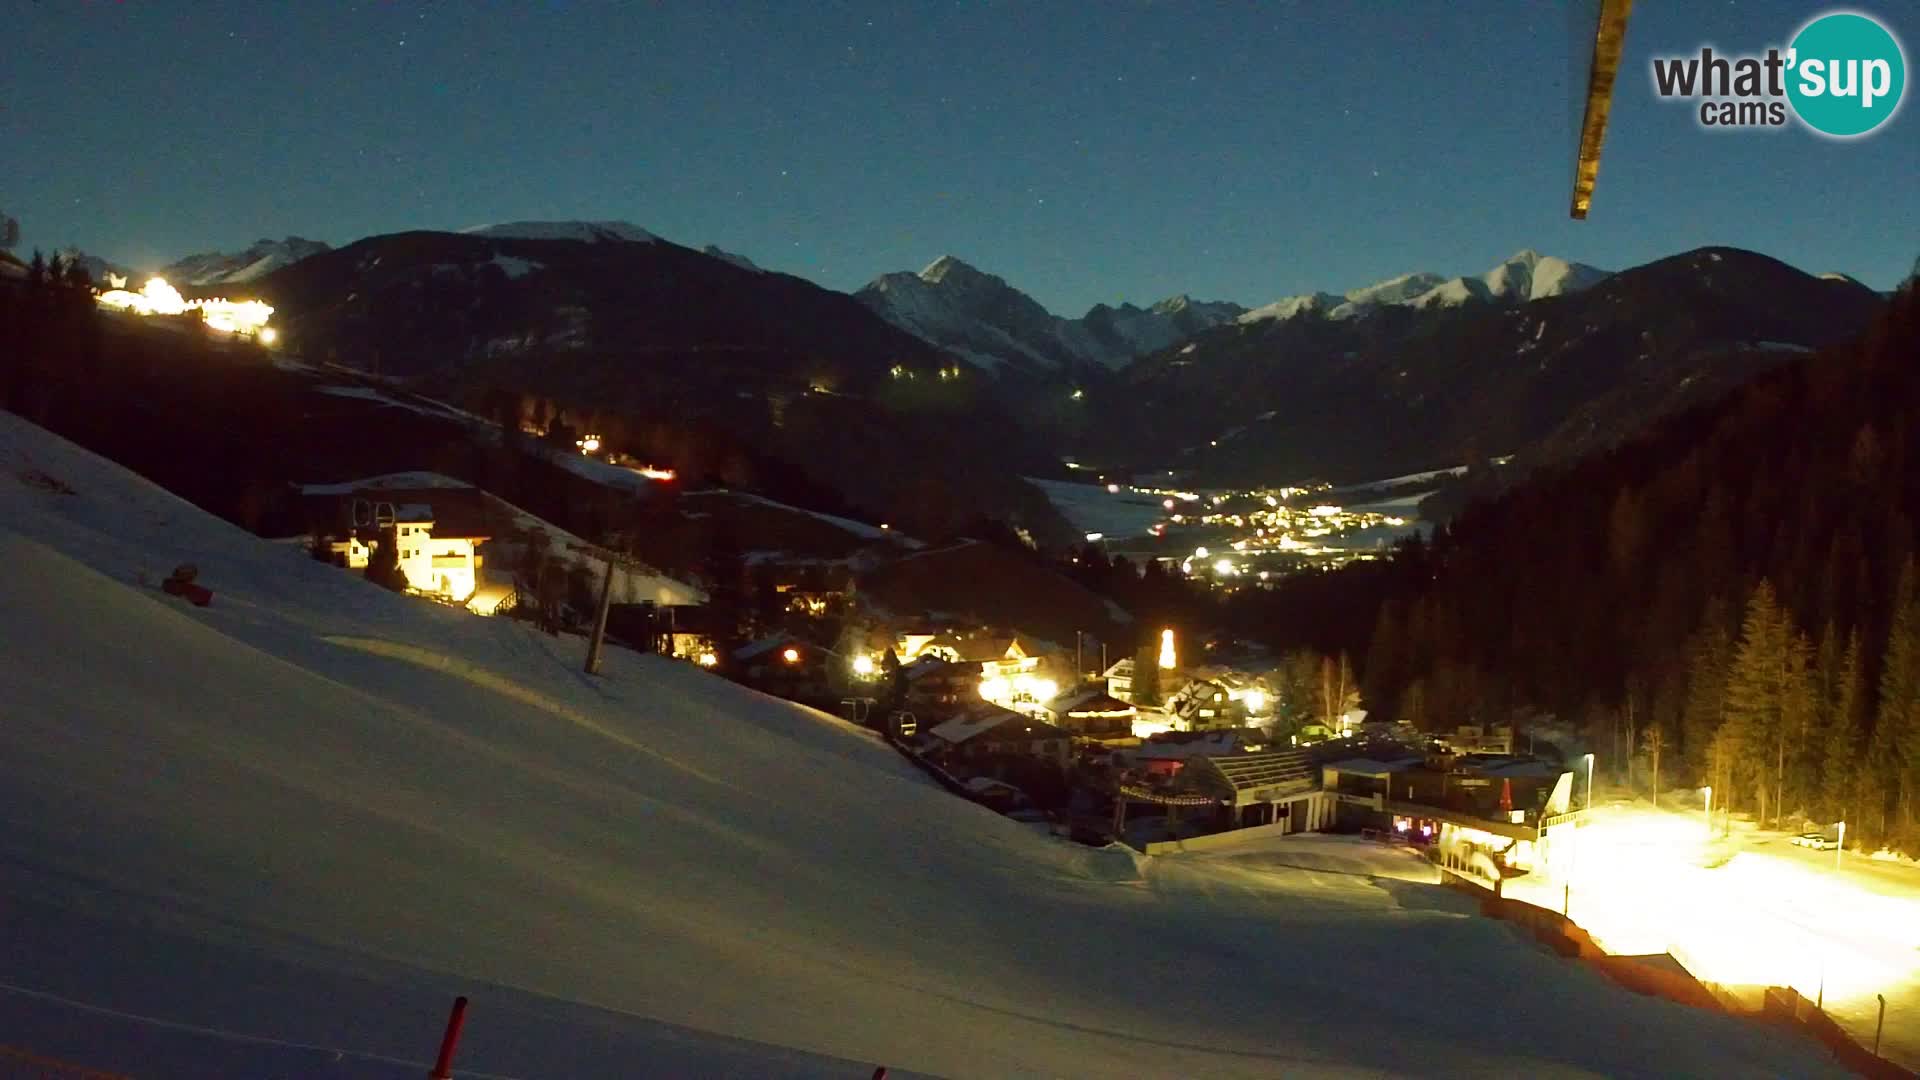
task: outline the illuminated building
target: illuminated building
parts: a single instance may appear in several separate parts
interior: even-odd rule
[[[228,333],[258,337],[262,342],[271,344],[278,335],[267,326],[274,308],[260,301],[232,301],[222,298],[188,300],[163,278],[153,277],[137,293],[120,288],[109,289],[96,297],[100,306],[142,315],[181,315],[194,311],[212,329]]]
[[[484,535],[433,535],[435,523],[431,506],[406,502],[395,506],[391,525],[399,553],[398,562],[410,589],[465,604],[476,592],[481,559],[476,547],[489,538]],[[373,534],[363,538],[357,534],[330,544],[333,555],[351,569],[364,569],[370,562],[376,546],[379,525],[362,530]]]

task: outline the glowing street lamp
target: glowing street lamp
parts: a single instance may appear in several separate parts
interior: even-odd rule
[[[1592,752],[1585,755],[1588,775],[1587,798],[1583,809],[1591,810],[1593,794],[1595,756]]]
[[[1161,642],[1158,660],[1159,668],[1170,670],[1176,667],[1176,657],[1174,643],[1174,635],[1172,629],[1163,629],[1161,633]]]
[[[788,647],[782,651],[782,659],[789,664],[795,664],[799,662],[800,658],[800,653],[796,648]]]
[[[857,676],[866,677],[873,675],[876,670],[876,666],[871,656],[862,654],[853,658],[851,665],[852,670]]]
[[[1838,834],[1835,851],[1835,869],[1839,871],[1841,864],[1841,856],[1844,849],[1844,840],[1846,828],[1846,821],[1841,821],[1837,823]]]

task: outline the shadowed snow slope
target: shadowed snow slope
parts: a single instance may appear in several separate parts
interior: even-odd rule
[[[688,1074],[865,1076],[872,1063],[942,1075],[1670,1074],[1818,1073],[1826,1066],[1812,1048],[1735,1020],[1634,996],[1531,946],[1438,888],[1354,877],[1151,860],[1056,842],[941,792],[865,732],[666,661],[613,651],[602,679],[578,674],[581,644],[397,596],[219,522],[111,465],[2,413],[0,420],[0,883],[11,930],[1,953],[0,1040],[96,1066],[152,1075],[263,1075],[265,1065],[222,1066],[233,1047],[174,1029],[139,1037],[120,1014],[247,1032],[283,1074],[403,1075],[373,1058],[425,1061],[447,996],[466,991],[476,1000],[462,1071],[530,1076]],[[147,584],[188,560],[217,595],[209,609],[188,608]],[[346,1050],[324,1069],[283,1042]],[[27,990],[117,1011],[83,1014]]]

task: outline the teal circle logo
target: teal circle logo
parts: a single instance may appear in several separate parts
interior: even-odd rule
[[[1801,120],[1817,132],[1833,137],[1849,138],[1869,133],[1888,121],[1900,107],[1905,85],[1906,64],[1902,47],[1889,30],[1871,17],[1851,12],[1837,12],[1818,17],[1803,27],[1790,43],[1786,89],[1790,103]]]

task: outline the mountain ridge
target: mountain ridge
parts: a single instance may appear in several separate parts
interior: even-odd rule
[[[1096,304],[1080,318],[1061,318],[1003,278],[977,268],[952,254],[943,254],[917,273],[899,271],[882,274],[853,295],[889,322],[927,341],[990,369],[1012,368],[1032,374],[1071,376],[1120,368],[1136,357],[1235,318],[1246,309],[1228,301],[1197,301],[1183,293],[1146,306]]]

